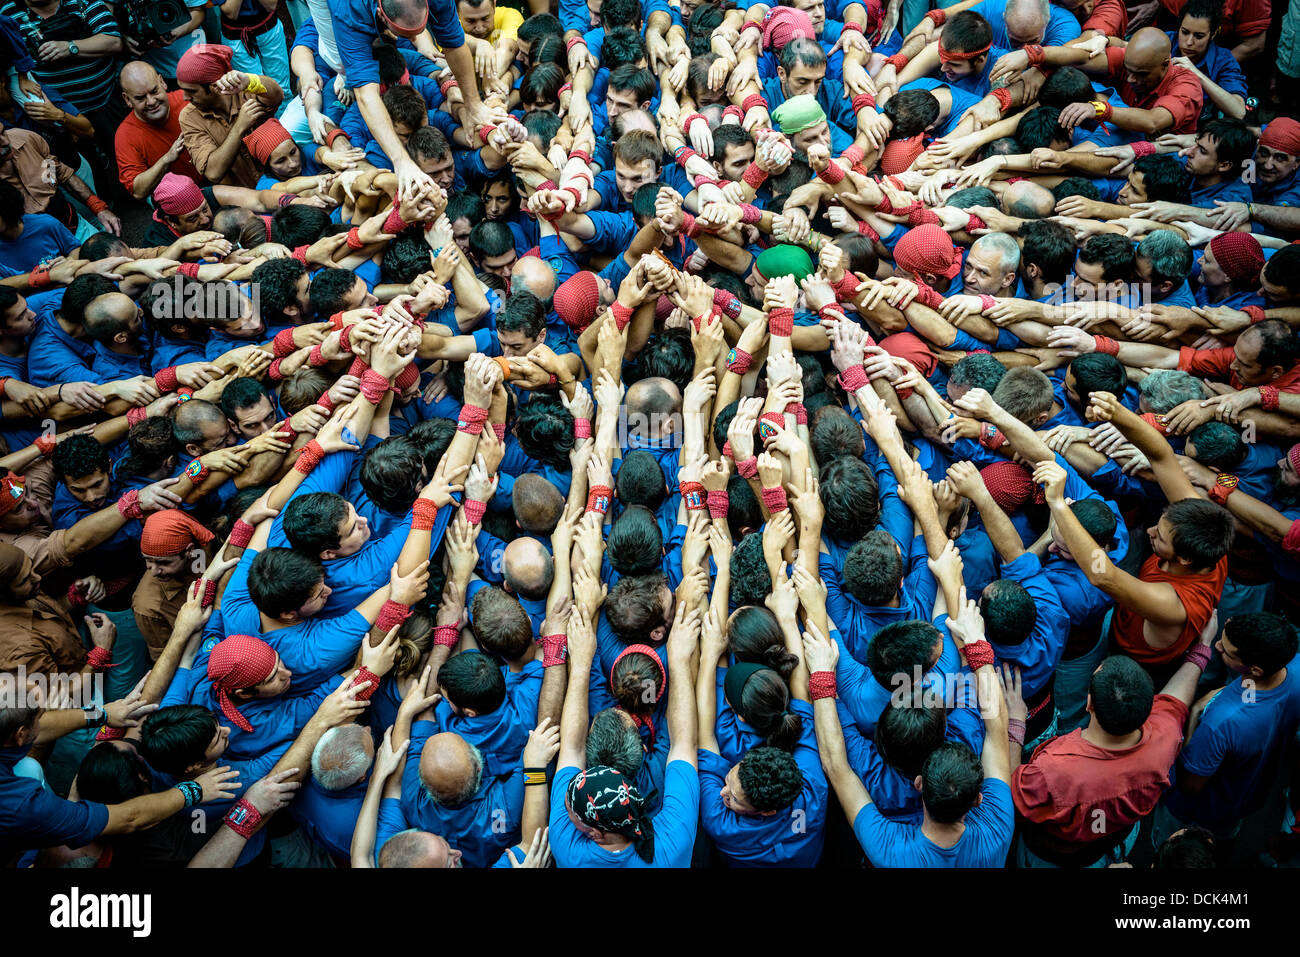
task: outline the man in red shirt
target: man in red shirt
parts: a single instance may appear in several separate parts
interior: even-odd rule
[[[1085,727],[1054,738],[1037,747],[1028,763],[1013,770],[1011,790],[1021,828],[1015,856],[1019,867],[1103,867],[1123,860],[1135,842],[1141,818],[1152,812],[1170,783],[1170,772],[1182,742],[1184,728],[1200,677],[1210,656],[1218,618],[1213,618],[1158,696],[1150,676],[1132,659],[1118,655],[1105,659],[1091,677],[1086,707],[1090,720]]]
[[[1137,31],[1125,47],[1109,47],[1093,55],[1090,45],[1045,48],[1041,53],[1042,64],[1048,67],[1075,66],[1090,75],[1103,78],[1114,86],[1127,106],[1114,108],[1102,98],[1086,103],[1071,103],[1062,109],[1058,122],[1068,130],[1087,120],[1097,119],[1123,129],[1136,131],[1151,137],[1164,133],[1195,133],[1204,97],[1203,89],[1194,72],[1171,62],[1171,42],[1166,34],[1155,28],[1145,28]]]
[[[118,128],[115,137],[115,148],[121,184],[135,199],[142,200],[149,196],[168,171],[191,178],[201,186],[204,181],[192,162],[181,137],[179,114],[187,102],[182,91],[167,92],[164,82],[153,66],[143,61],[134,61],[123,67],[120,77],[123,98],[132,111]]]
[[[1110,393],[1092,392],[1086,418],[1095,422],[1110,421],[1146,458],[1169,503],[1157,524],[1147,530],[1153,552],[1136,577],[1116,567],[1080,523],[1063,498],[1065,471],[1053,462],[1044,462],[1035,469],[1034,479],[1044,485],[1046,498],[1055,524],[1071,555],[1093,585],[1116,600],[1110,636],[1112,650],[1132,657],[1152,675],[1155,684],[1162,684],[1177,668],[1182,656],[1214,614],[1227,575],[1227,554],[1233,539],[1235,520],[1222,504],[1204,500],[1181,469],[1176,455],[1156,427],[1123,406]]]

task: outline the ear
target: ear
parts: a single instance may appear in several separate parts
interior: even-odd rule
[[[788,76],[787,73],[782,66],[778,65],[777,68],[777,75],[779,80],[783,83],[786,81]]]
[[[650,634],[650,638],[653,643],[657,643],[661,642],[665,639],[667,632],[666,627],[661,625],[652,630]]]
[[[336,549],[325,549],[320,554],[321,561],[329,561],[338,557],[338,553]]]
[[[461,714],[466,717],[472,718],[478,716],[477,710],[465,708],[467,709],[461,709]]]
[[[921,775],[917,775],[912,782],[914,789],[918,792],[922,792],[923,783]]]
[[[203,453],[197,445],[193,443],[187,443],[184,447],[186,454],[193,458],[199,458]]]
[[[125,345],[130,341],[130,333],[123,331],[114,335],[112,341],[115,343]]]

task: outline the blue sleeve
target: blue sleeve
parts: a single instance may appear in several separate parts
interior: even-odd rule
[[[615,253],[628,248],[637,232],[637,228],[630,214],[592,211],[586,214],[595,229],[595,234],[586,244],[590,250],[597,252],[611,252]]]
[[[1064,46],[1081,35],[1081,27],[1075,15],[1061,7],[1053,4],[1050,9],[1050,16],[1043,42],[1044,46]]]
[[[227,633],[257,635],[261,631],[260,614],[252,602],[248,587],[248,576],[251,565],[258,552],[250,548],[245,550],[231,576],[222,595],[220,611]]]
[[[501,584],[504,580],[502,569],[504,564],[503,554],[506,547],[506,543],[489,532],[481,529],[476,540],[476,545],[479,555],[479,559],[475,569],[483,580],[492,584]]]
[[[463,46],[465,42],[465,36],[458,16],[457,5],[449,0],[429,1],[430,12],[427,27],[434,39],[441,47],[453,49]]]
[[[587,31],[591,26],[589,9],[585,0],[559,0],[559,18],[563,29],[566,33],[571,30],[582,33]]]
[[[303,47],[308,49],[315,55],[319,46],[319,32],[312,19],[308,18],[297,28],[294,38],[293,48]]]
[[[378,64],[373,51],[373,42],[376,37],[374,22],[375,7],[365,0],[328,0],[328,5],[334,24],[334,34],[341,62],[346,65],[348,87],[355,90],[363,85],[380,82]],[[450,5],[454,16],[456,7]]]
[[[31,779],[31,790],[15,787],[11,780],[3,793],[7,806],[3,814],[4,819],[17,825],[6,838],[20,838],[27,846],[41,847],[61,845],[82,846],[97,838],[108,824],[109,812],[105,805],[95,802],[73,802],[60,797]]]
[[[380,853],[386,842],[409,827],[401,808],[401,800],[397,798],[387,798],[382,800],[378,811],[374,851],[374,865],[378,868]]]

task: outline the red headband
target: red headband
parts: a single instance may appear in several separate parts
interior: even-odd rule
[[[941,63],[945,65],[951,61],[955,60],[960,61],[969,61],[983,55],[989,51],[991,44],[987,44],[983,47],[976,50],[960,52],[955,52],[946,50],[941,39],[938,42],[937,52]]]
[[[400,27],[389,18],[387,16],[383,9],[382,0],[376,4],[378,15],[387,27],[402,36],[405,36],[404,30],[423,30],[427,23],[429,14],[427,4],[423,9],[423,18],[418,28],[406,28]]]

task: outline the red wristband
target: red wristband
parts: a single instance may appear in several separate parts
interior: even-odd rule
[[[55,449],[58,441],[52,436],[43,434],[39,436],[33,441],[33,445],[40,450],[42,456],[48,458],[53,455]]]
[[[736,462],[737,474],[746,479],[752,479],[757,478],[758,474],[757,465],[757,456],[752,456],[746,459]]]
[[[96,646],[91,649],[87,655],[87,663],[95,670],[101,670],[109,667],[112,660],[112,649],[108,648],[104,648]]]
[[[154,376],[154,382],[157,388],[162,392],[167,393],[174,392],[177,388],[179,384],[175,366],[160,369]]]
[[[489,410],[470,404],[466,404],[461,407],[458,419],[457,431],[473,435],[481,434],[483,423],[488,420]]]
[[[809,695],[812,702],[826,698],[835,699],[837,695],[836,673],[828,671],[820,671],[809,674]]]
[[[688,511],[704,510],[708,507],[703,484],[697,481],[684,481],[679,484],[680,493]]]
[[[356,250],[363,248],[364,244],[359,235],[359,227],[354,226],[347,231],[346,240],[346,244],[349,249]]]
[[[756,190],[762,187],[769,174],[761,168],[757,163],[751,162],[747,167],[742,175],[742,181]]]
[[[613,496],[613,490],[609,486],[601,485],[595,485],[590,488],[585,511],[598,513],[603,515],[607,513]]]
[[[301,449],[293,467],[295,471],[308,475],[318,465],[323,458],[325,453],[317,440],[312,439]]]
[[[567,659],[567,634],[554,634],[541,637],[540,642],[543,652],[542,665],[546,668],[564,664]]]
[[[962,649],[969,667],[972,672],[986,665],[993,665],[995,660],[995,654],[991,646],[987,641],[982,640],[965,645]]]
[[[747,112],[753,108],[760,107],[764,109],[768,109],[768,102],[761,94],[755,93],[746,97],[742,102],[741,107]]]
[[[1139,140],[1130,144],[1133,150],[1135,160],[1146,156],[1153,155],[1157,152],[1155,144],[1148,141]]]
[[[377,405],[388,391],[390,384],[388,378],[368,367],[361,377],[360,386],[361,395],[372,405]]]
[[[294,328],[290,328],[279,331],[272,340],[273,355],[278,358],[286,357],[298,350],[294,340]]]
[[[223,824],[242,836],[250,839],[262,822],[262,814],[246,799],[241,798],[230,810],[223,820]]]
[[[718,519],[726,519],[729,508],[729,492],[725,489],[716,489],[707,491],[706,502],[711,518]]]
[[[368,701],[379,689],[381,678],[362,665],[350,683],[350,687],[355,687],[369,682],[368,686],[354,695],[355,700]]]
[[[1259,322],[1264,321],[1267,317],[1265,311],[1262,307],[1255,305],[1244,306],[1243,311],[1247,313],[1250,318],[1251,325]]]
[[[117,501],[116,506],[121,515],[128,519],[143,519],[143,511],[139,501],[139,490],[131,490],[126,493]]]
[[[411,608],[404,604],[390,599],[385,601],[376,620],[375,627],[385,634],[394,627],[403,624],[411,614]]]
[[[239,518],[233,525],[229,538],[229,544],[236,548],[247,548],[254,534],[255,530],[253,526],[242,518]]]
[[[474,499],[466,498],[463,503],[462,508],[468,522],[472,525],[480,524],[487,507],[485,502],[478,501]]]
[[[614,318],[617,328],[620,332],[625,329],[631,320],[634,309],[616,301],[610,308]]]
[[[1265,411],[1272,412],[1278,410],[1280,403],[1280,392],[1278,388],[1274,386],[1259,386],[1261,404],[1261,408]]]
[[[753,358],[749,353],[737,347],[735,347],[729,351],[726,362],[727,370],[739,375],[744,375],[750,368],[752,364]]]
[[[778,486],[773,488],[763,487],[761,491],[761,498],[764,506],[770,514],[774,515],[779,512],[784,511],[789,507],[786,493],[783,487]]]
[[[592,437],[592,424],[590,418],[575,418],[574,423],[574,436],[578,439],[586,439]]]
[[[1095,351],[1106,355],[1117,356],[1119,349],[1119,344],[1115,339],[1100,335],[1094,335]]]
[[[792,334],[794,314],[793,309],[778,307],[771,311],[768,318],[769,332],[772,337],[789,338]]]
[[[412,507],[412,522],[411,527],[413,531],[432,531],[437,517],[438,508],[434,502],[429,499],[417,498]]]
[[[438,646],[453,647],[459,642],[460,636],[460,630],[458,626],[454,625],[440,625],[435,627],[433,635],[433,645]]]

